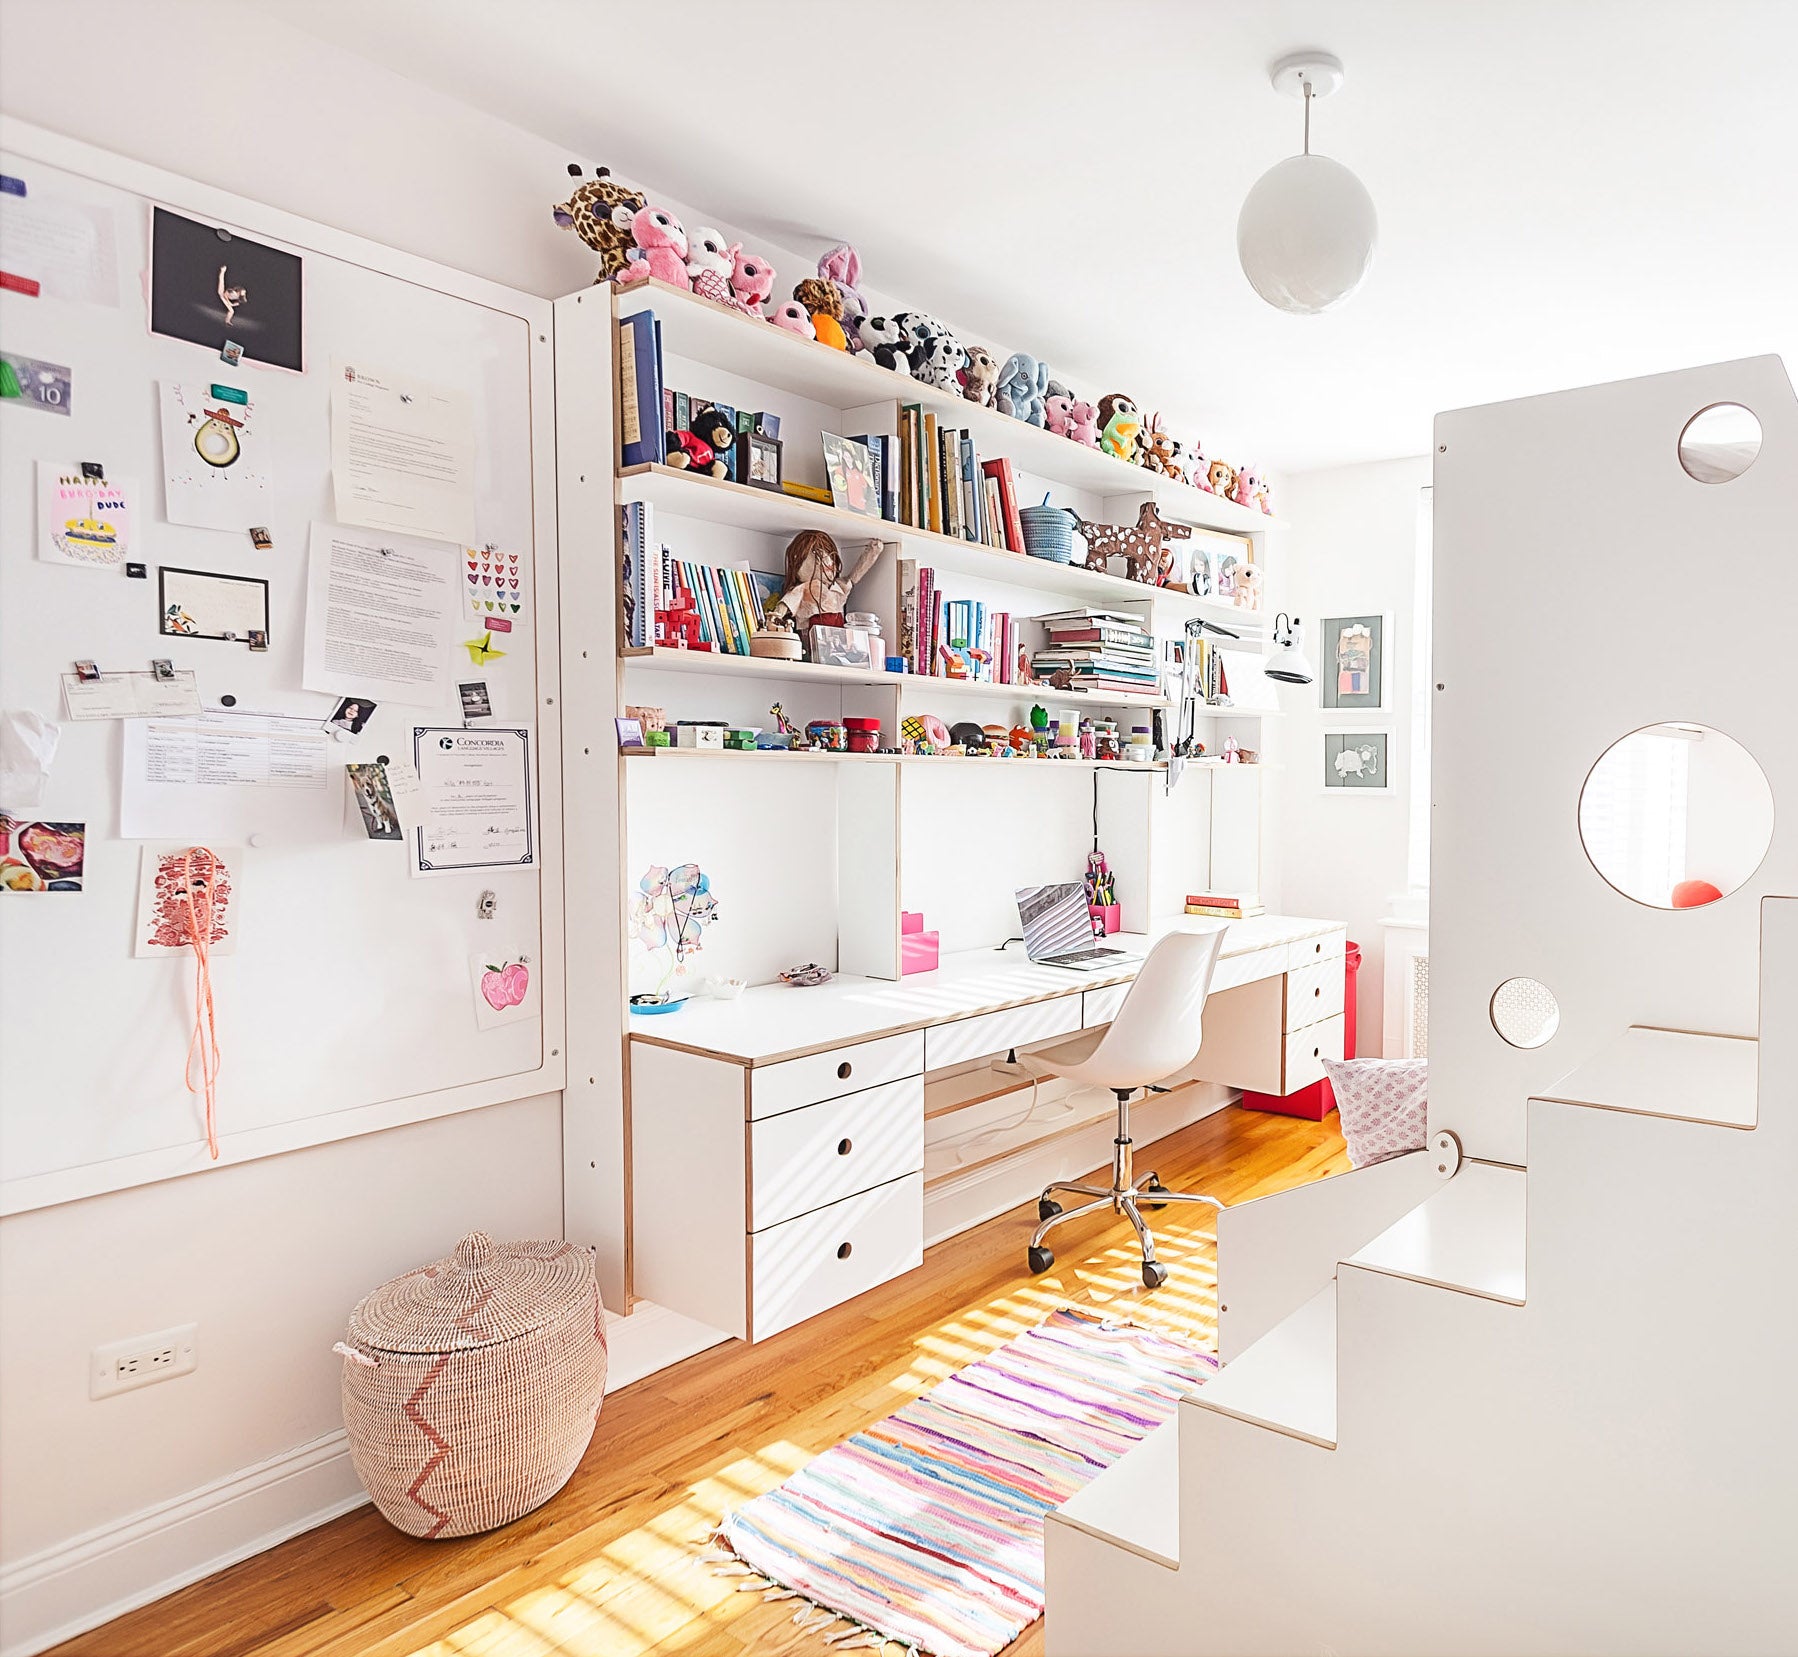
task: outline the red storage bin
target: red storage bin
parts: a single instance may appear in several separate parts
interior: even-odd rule
[[[1244,1091],[1241,1102],[1244,1107],[1321,1121],[1336,1107],[1331,1085],[1327,1078],[1306,1086],[1287,1097]],[[1356,1028],[1357,1018],[1356,981],[1361,959],[1361,947],[1352,940],[1347,943],[1345,955],[1344,1058],[1356,1057]]]

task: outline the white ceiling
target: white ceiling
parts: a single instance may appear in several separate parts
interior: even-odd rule
[[[1436,410],[1773,350],[1798,363],[1798,123],[1784,106],[1798,45],[1798,5],[1785,0],[1335,0],[1078,0],[863,0],[860,5],[738,0],[277,0],[288,21],[549,139],[749,233],[809,252],[844,237],[859,246],[870,285],[1047,358],[1056,374],[1090,394],[1122,389],[1237,458],[1288,471],[1426,451]],[[1344,308],[1319,318],[1286,318],[1254,298],[1234,260],[1235,214],[1258,173],[1298,147],[1298,107],[1267,86],[1272,59],[1310,44],[1344,58],[1348,86],[1316,112],[1313,147],[1352,166],[1376,198],[1383,236],[1369,280]]]

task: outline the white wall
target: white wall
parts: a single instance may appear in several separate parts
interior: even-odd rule
[[[1378,715],[1324,712],[1316,684],[1301,691],[1282,688],[1276,826],[1279,839],[1280,907],[1287,913],[1343,918],[1364,953],[1358,981],[1358,1051],[1364,1056],[1380,1052],[1383,1005],[1383,931],[1379,924],[1406,890],[1412,745],[1409,729],[1419,496],[1431,479],[1430,461],[1422,457],[1293,475],[1287,479],[1277,508],[1291,526],[1281,538],[1279,606],[1302,618],[1314,667],[1322,648],[1318,625],[1321,616],[1383,613],[1391,619],[1386,645],[1386,709]],[[1379,796],[1325,795],[1321,785],[1323,732],[1364,727],[1392,729],[1389,769],[1393,792]]]

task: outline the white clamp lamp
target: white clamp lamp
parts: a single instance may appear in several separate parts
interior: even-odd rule
[[[1315,675],[1303,648],[1302,625],[1299,620],[1281,612],[1276,615],[1271,632],[1273,647],[1265,659],[1263,669],[1265,676],[1279,683],[1304,685],[1312,683]]]

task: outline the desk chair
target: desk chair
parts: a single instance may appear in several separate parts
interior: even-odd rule
[[[1054,1182],[1043,1190],[1038,1207],[1040,1222],[1027,1249],[1030,1271],[1038,1274],[1052,1267],[1055,1255],[1043,1242],[1052,1227],[1109,1205],[1129,1219],[1141,1242],[1145,1286],[1156,1289],[1167,1281],[1168,1270],[1156,1261],[1153,1238],[1139,1210],[1139,1203],[1152,1208],[1171,1202],[1200,1202],[1221,1210],[1224,1204],[1209,1196],[1169,1191],[1152,1171],[1139,1182],[1134,1176],[1129,1118],[1132,1094],[1188,1069],[1198,1056],[1202,1037],[1202,1012],[1226,930],[1220,926],[1208,930],[1172,933],[1153,946],[1109,1027],[1027,1055],[1030,1062],[1056,1075],[1109,1088],[1118,1100],[1118,1128],[1112,1182],[1108,1188],[1077,1182]],[[1095,1198],[1066,1212],[1051,1195],[1061,1190]]]

